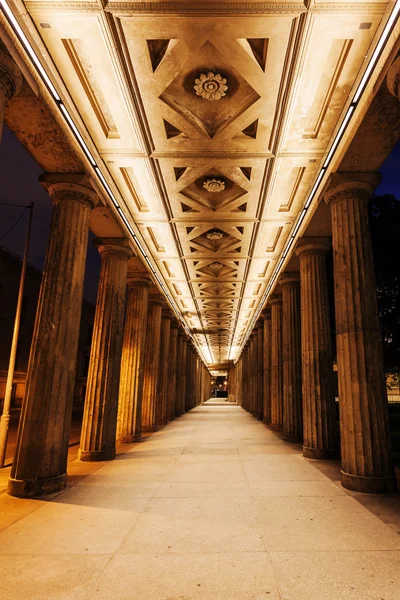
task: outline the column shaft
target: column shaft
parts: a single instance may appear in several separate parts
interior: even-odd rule
[[[162,312],[160,342],[159,374],[158,379],[158,390],[156,402],[156,427],[164,427],[167,423],[168,382],[169,369],[170,363],[170,356],[169,352],[170,348],[170,338],[171,316],[169,309],[164,308]]]
[[[157,295],[155,296],[149,296],[148,314],[147,323],[147,334],[145,348],[144,379],[143,385],[142,408],[142,431],[154,431],[156,426],[156,404],[159,366],[160,348],[161,320],[161,316],[163,301],[162,296]]]
[[[144,357],[146,334],[146,328],[148,304],[148,289],[151,281],[146,277],[138,278],[128,272],[127,284],[128,288],[124,337],[121,362],[121,367],[117,425],[117,438],[119,442],[130,443],[140,441],[141,433],[142,399],[144,366]]]
[[[86,176],[65,176],[66,182],[60,182],[60,176],[44,175],[40,180],[47,187],[53,203],[53,211],[49,242],[43,274],[33,335],[26,382],[26,391],[20,419],[15,455],[8,488],[8,494],[20,497],[36,496],[62,490],[65,484],[76,362],[79,334],[90,213],[97,200],[97,196],[89,187],[72,181],[88,182]]]
[[[79,454],[79,459],[85,461],[97,461],[110,460],[115,457],[116,430],[122,346],[127,267],[128,261],[132,254],[127,240],[96,240],[102,258],[90,358]]]
[[[282,352],[282,300],[281,296],[272,296],[270,300],[271,310],[271,339],[272,341],[271,356],[271,420],[270,427],[275,430],[281,431],[283,426],[283,375]]]
[[[333,175],[331,185],[325,197],[331,209],[334,259],[335,291],[335,303],[341,437],[342,484],[350,489],[372,493],[392,491],[396,487],[391,454],[387,396],[384,369],[371,240],[368,225],[367,202],[379,180],[377,175],[357,174]]]
[[[178,330],[178,323],[174,318],[171,323],[170,340],[170,348],[169,355],[167,360],[169,364],[168,385],[168,394],[167,417],[168,421],[174,420],[175,415],[177,396],[177,352]]]
[[[264,320],[263,343],[263,416],[263,420],[268,426],[271,421],[271,346],[272,342],[271,337],[272,332],[271,329],[271,309],[265,309],[263,316]]]
[[[308,458],[319,459],[326,459],[333,458],[336,454],[335,415],[335,404],[333,390],[333,366],[327,280],[325,264],[327,253],[329,249],[329,241],[322,238],[302,238],[296,250],[300,260],[301,316],[302,377],[303,415],[303,455]]]
[[[301,358],[301,330],[299,273],[286,273],[281,276],[280,281],[282,292],[282,347],[283,369],[283,437],[285,441],[294,442],[301,442],[303,437],[302,426],[302,405],[301,372],[302,365]]]

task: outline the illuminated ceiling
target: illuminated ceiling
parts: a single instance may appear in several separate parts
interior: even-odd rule
[[[302,2],[126,2],[76,1],[72,2],[32,0],[24,3],[44,44],[43,54],[52,80],[68,105],[86,140],[88,132],[112,189],[164,285],[186,323],[207,362],[220,364],[236,357],[268,290],[273,274],[326,157],[351,96],[366,64],[365,58],[377,42],[377,32],[387,19],[390,2],[321,2],[317,0]],[[39,39],[32,27],[30,35]]]

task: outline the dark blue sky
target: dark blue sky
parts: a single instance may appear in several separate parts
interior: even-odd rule
[[[42,170],[32,158],[10,130],[5,126],[0,144],[0,175],[1,181],[0,202],[6,202],[14,205],[34,203],[34,214],[29,255],[28,261],[37,267],[43,268],[48,239],[52,209],[52,204],[48,194],[37,181]],[[95,304],[100,265],[100,259],[97,249],[89,241],[86,268],[84,297]],[[27,212],[19,223],[1,243],[5,247],[21,257],[23,253],[28,218]],[[13,206],[6,206],[0,205],[0,240],[9,229],[24,209]]]
[[[8,128],[4,127],[2,139],[0,145],[0,165],[1,185],[0,202],[6,202],[13,205],[35,203],[29,258],[29,262],[42,269],[43,267],[51,218],[52,206],[48,194],[38,183],[38,178],[41,170],[24,148]],[[382,182],[375,192],[379,195],[394,194],[400,200],[400,141],[385,162],[381,170],[383,177]],[[95,304],[100,265],[100,260],[97,250],[89,243],[86,266],[85,285],[85,298]],[[0,243],[13,252],[21,256],[23,252],[27,221],[27,213],[8,236]],[[0,237],[1,239],[21,213],[23,209],[12,206],[0,206]]]

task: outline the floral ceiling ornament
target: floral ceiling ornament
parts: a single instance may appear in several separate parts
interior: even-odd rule
[[[224,233],[222,231],[218,230],[211,230],[213,231],[209,231],[206,235],[207,238],[211,240],[219,240],[223,238],[224,237]]]
[[[224,265],[222,263],[218,262],[214,262],[209,264],[209,267],[214,270],[220,270]]]
[[[208,179],[203,182],[203,187],[209,192],[213,193],[217,193],[223,191],[225,188],[225,183],[223,180],[219,180],[215,178],[211,178],[213,179]]]
[[[203,73],[196,79],[194,88],[196,92],[196,95],[200,96],[205,99],[211,101],[218,100],[225,96],[228,89],[227,80],[219,74],[215,74],[212,72],[208,72],[207,74]]]

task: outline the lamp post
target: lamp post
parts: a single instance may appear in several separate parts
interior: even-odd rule
[[[23,258],[17,304],[15,318],[8,371],[3,408],[0,424],[0,468],[4,467],[10,418],[10,412],[14,374],[21,314],[23,298],[25,278],[27,261],[34,205],[32,201],[29,207],[29,218]]]

